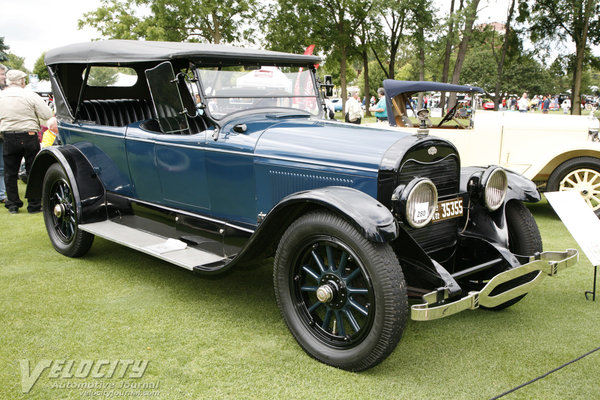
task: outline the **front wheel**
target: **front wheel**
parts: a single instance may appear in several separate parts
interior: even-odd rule
[[[600,218],[600,160],[593,157],[578,157],[565,162],[555,169],[550,176],[547,183],[547,191],[577,191],[584,199],[588,205],[595,213]]]
[[[44,220],[49,237],[55,249],[62,254],[71,257],[78,257],[83,255],[90,249],[95,235],[80,230],[78,226],[77,207],[72,187],[68,177],[60,164],[52,164],[46,172],[43,183],[42,205]]]
[[[381,362],[393,351],[400,339],[406,323],[408,309],[406,287],[402,271],[394,252],[388,244],[373,243],[364,238],[353,226],[339,216],[326,212],[314,212],[297,219],[284,233],[278,246],[274,262],[274,285],[278,306],[289,329],[299,344],[308,354],[322,362],[340,368],[353,371],[365,370]]]
[[[505,212],[509,238],[509,250],[515,254],[525,256],[530,256],[543,251],[541,236],[536,222],[533,216],[527,207],[521,201],[511,201],[506,204]],[[490,294],[494,295],[527,282],[535,278],[537,272],[534,272],[502,284],[493,290]],[[525,294],[489,309],[494,310],[501,310],[511,306],[520,301],[527,294]]]

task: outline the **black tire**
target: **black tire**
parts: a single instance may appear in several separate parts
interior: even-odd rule
[[[49,167],[45,175],[43,183],[42,200],[42,207],[45,225],[51,242],[57,251],[62,254],[71,257],[79,257],[85,254],[90,248],[95,235],[80,230],[78,226],[77,207],[73,193],[72,186],[67,175],[61,165],[55,163]]]
[[[513,253],[518,255],[529,256],[542,251],[543,247],[540,232],[533,216],[527,207],[521,201],[511,201],[507,203],[505,210],[509,237],[509,250]],[[537,273],[534,272],[500,285],[489,294],[494,295],[529,281],[535,277]],[[527,295],[525,294],[492,308],[481,307],[495,311],[504,309],[514,305]]]
[[[547,183],[546,191],[560,191],[575,190],[579,192],[598,217],[600,217],[600,186],[594,187],[600,183],[600,159],[592,157],[578,157],[567,161],[558,166],[551,174]]]
[[[406,283],[399,263],[390,245],[369,242],[347,221],[334,214],[323,211],[317,211],[303,216],[290,225],[280,240],[274,262],[274,286],[279,309],[289,329],[301,347],[310,355],[320,361],[335,367],[352,371],[359,371],[373,367],[382,361],[394,350],[402,335],[406,322],[408,310]],[[319,288],[321,297],[316,296]]]

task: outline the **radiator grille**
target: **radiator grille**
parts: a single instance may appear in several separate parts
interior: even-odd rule
[[[457,158],[453,156],[449,156],[437,162],[429,163],[425,163],[414,160],[408,160],[401,166],[398,179],[400,184],[406,184],[416,177],[424,177],[428,178],[434,183],[437,188],[439,197],[441,198],[458,194],[459,184],[459,166]]]
[[[457,157],[453,156],[449,156],[436,162],[428,163],[420,162],[412,159],[405,162],[400,169],[398,179],[400,184],[405,184],[417,177],[422,177],[429,178],[436,186],[440,200],[456,197],[459,191],[459,183],[460,169]],[[457,230],[458,218],[446,220],[431,224],[419,229],[408,228],[409,233],[421,246],[428,254],[444,249],[455,246],[457,242]]]

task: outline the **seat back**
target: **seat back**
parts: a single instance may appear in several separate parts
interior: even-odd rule
[[[77,118],[81,120],[91,121],[99,125],[121,127],[126,126],[132,123],[147,120],[156,120],[155,111],[151,101],[143,99],[117,99],[115,100],[86,100],[81,103]],[[179,134],[184,133],[192,134],[201,132],[207,129],[207,124],[201,116],[191,117],[187,116],[190,132],[179,132]],[[158,124],[146,124],[146,126],[157,127]]]

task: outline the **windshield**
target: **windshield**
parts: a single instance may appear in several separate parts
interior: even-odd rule
[[[277,67],[262,67],[258,69],[230,70],[198,69],[198,75],[204,91],[206,105],[211,116],[218,120],[223,118],[227,115],[238,111],[262,108],[276,108],[300,110],[315,115],[319,115],[320,110],[318,97],[310,70],[300,70],[290,71],[287,67],[285,72]]]

